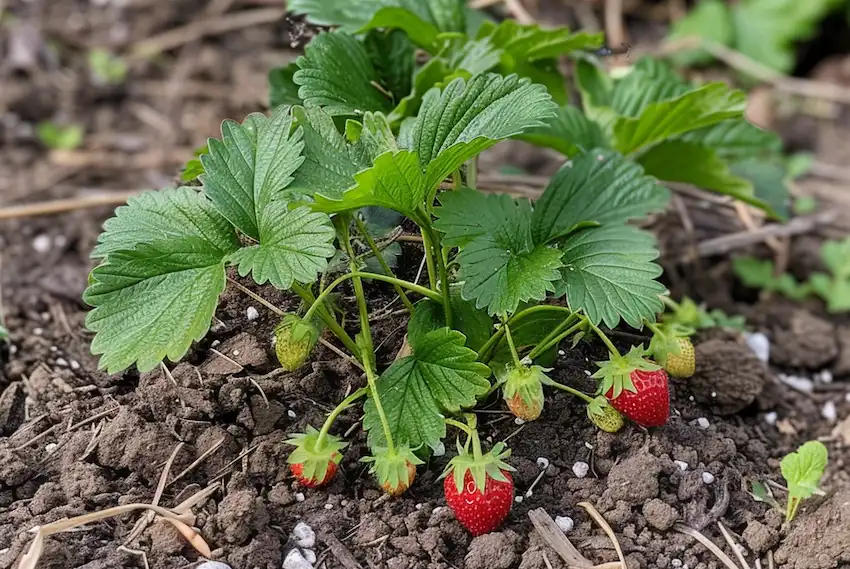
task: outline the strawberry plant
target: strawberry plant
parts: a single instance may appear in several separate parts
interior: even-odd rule
[[[372,471],[384,490],[395,496],[412,485],[423,454],[440,446],[450,426],[467,434],[447,471],[445,496],[473,534],[495,528],[511,508],[512,486],[504,444],[482,449],[470,409],[498,388],[512,410],[530,421],[541,414],[545,387],[566,391],[585,402],[590,419],[602,429],[616,432],[626,416],[645,426],[663,426],[669,413],[668,375],[650,357],[669,364],[683,350],[681,330],[655,327],[665,294],[654,236],[629,223],[664,209],[670,194],[646,168],[660,162],[678,163],[689,181],[767,206],[745,190],[729,191],[721,148],[736,148],[764,135],[743,119],[744,95],[721,84],[692,87],[648,63],[640,63],[632,77],[658,72],[660,83],[610,78],[583,59],[602,44],[600,35],[488,21],[459,0],[375,0],[346,4],[321,0],[294,0],[288,6],[313,22],[337,28],[317,34],[292,66],[271,72],[273,112],[222,123],[220,139],[211,139],[182,175],[195,185],[146,193],[128,202],[106,224],[93,255],[99,261],[83,298],[94,308],[86,318],[101,365],[113,374],[135,365],[142,372],[183,357],[208,331],[220,296],[227,285],[242,286],[226,271],[301,297],[301,308],[283,315],[275,331],[275,350],[284,370],[302,367],[324,335],[364,372],[364,386],[347,396],[321,424],[291,437],[290,470],[304,486],[315,487],[331,482],[346,446],[331,430],[341,411],[362,401]],[[569,158],[536,202],[477,190],[477,155],[501,141],[518,137],[562,148]],[[596,375],[600,380],[596,397],[550,379],[546,366],[562,341],[600,338],[611,353]],[[387,365],[376,359],[369,307],[370,294],[379,286],[392,288],[409,315],[405,351]],[[399,248],[392,249],[401,224],[420,233],[426,276],[421,283],[396,276]],[[654,331],[652,347],[634,346],[623,356],[600,328],[621,324]],[[567,104],[566,85],[555,63],[567,53],[579,59],[580,87],[586,92],[585,113]],[[340,303],[345,289],[354,296],[356,309]],[[644,159],[663,150],[664,161]],[[356,311],[356,324],[345,318]]]

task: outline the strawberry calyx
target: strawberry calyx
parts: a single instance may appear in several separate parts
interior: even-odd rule
[[[521,365],[507,367],[497,375],[498,381],[502,385],[503,397],[512,411],[523,410],[518,416],[525,420],[533,420],[537,418],[542,410],[544,402],[543,384],[550,379],[544,374],[551,369],[535,365],[530,366]]]
[[[295,314],[286,314],[276,328],[274,333],[275,341],[275,351],[282,368],[286,371],[294,371],[300,368],[308,359],[320,336],[320,330],[312,321],[304,319]]]
[[[609,352],[609,360],[596,362],[599,368],[591,377],[601,380],[599,392],[605,394],[611,393],[609,399],[616,399],[625,390],[635,393],[638,392],[630,376],[635,371],[655,371],[661,368],[658,364],[646,359],[648,352],[642,345],[633,346],[627,354],[622,355]]]
[[[415,467],[424,463],[408,445],[398,445],[392,450],[383,447],[375,448],[372,456],[362,458],[360,462],[371,463],[370,473],[375,474],[379,484],[390,495],[394,497],[399,496],[412,485],[416,472]]]
[[[694,328],[674,322],[669,322],[658,325],[647,322],[647,326],[653,331],[653,335],[649,345],[648,351],[659,365],[663,367],[666,366],[667,358],[672,355],[676,355],[680,353],[682,348],[681,340],[689,338],[696,332]]]
[[[287,459],[288,465],[301,465],[299,478],[314,484],[324,482],[329,469],[337,466],[342,458],[342,450],[348,445],[338,437],[327,434],[321,438],[320,432],[312,426],[307,426],[305,433],[296,433],[284,442],[295,447]]]
[[[615,409],[611,405],[606,397],[599,395],[591,400],[587,405],[586,410],[588,417],[592,423],[602,430],[608,432],[618,432],[624,425],[624,421],[622,415]]]
[[[480,443],[477,432],[473,431],[471,436],[473,445],[473,452],[469,453],[458,440],[457,445],[458,454],[450,460],[440,479],[452,476],[458,494],[463,493],[466,474],[470,473],[475,487],[467,490],[471,493],[477,491],[484,494],[488,477],[499,482],[510,482],[502,471],[511,472],[516,470],[504,461],[510,457],[511,451],[503,442],[497,442],[488,453],[481,453]]]

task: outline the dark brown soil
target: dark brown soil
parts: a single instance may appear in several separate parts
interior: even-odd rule
[[[351,440],[336,480],[321,492],[298,488],[286,469],[287,435],[322,422],[322,416],[363,379],[351,366],[320,346],[306,369],[290,375],[277,372],[270,342],[275,316],[234,289],[224,294],[212,333],[166,375],[161,371],[112,377],[98,370],[84,326],[86,308],[80,300],[91,265],[88,257],[109,207],[54,216],[3,221],[0,230],[3,306],[12,341],[0,350],[0,568],[15,567],[37,525],[121,504],[150,501],[167,462],[174,456],[161,504],[172,507],[211,483],[221,487],[196,509],[198,530],[215,551],[213,557],[237,569],[280,569],[287,555],[316,556],[315,567],[397,569],[540,569],[565,566],[531,526],[526,513],[536,508],[574,520],[568,537],[594,564],[618,559],[611,542],[577,503],[591,502],[613,527],[631,568],[719,568],[722,564],[700,544],[672,529],[676,521],[700,530],[731,555],[718,529],[719,520],[745,544],[751,564],[773,552],[778,568],[848,568],[850,461],[846,440],[834,437],[823,407],[831,401],[839,421],[850,414],[850,321],[825,314],[823,308],[743,295],[735,286],[725,257],[679,264],[683,241],[679,215],[671,213],[657,221],[670,286],[744,315],[773,341],[769,368],[752,355],[740,335],[708,332],[699,337],[697,376],[673,386],[672,417],[667,427],[645,431],[631,425],[615,436],[594,430],[573,398],[551,392],[540,420],[518,426],[495,397],[481,406],[482,435],[489,442],[510,440],[518,500],[501,531],[471,539],[446,508],[438,476],[449,457],[437,457],[419,470],[416,484],[401,499],[387,500],[358,459],[367,452],[358,409],[346,410],[334,429]],[[127,54],[136,43],[192,21],[216,19],[220,13],[262,9],[263,2],[107,2],[14,0],[6,5],[22,29],[0,22],[0,55],[8,55],[10,42],[27,42],[31,59],[0,62],[0,199],[12,203],[169,184],[175,168],[227,117],[238,117],[263,106],[266,69],[292,57],[288,26],[277,21],[181,44],[157,58],[131,60],[128,81],[112,88],[92,84],[85,66],[85,49],[101,44]],[[831,458],[823,486],[828,495],[804,503],[791,529],[782,527],[782,516],[747,494],[752,478],[780,482],[779,458],[812,437],[828,442]],[[93,523],[82,531],[49,537],[40,567],[98,569],[145,566],[142,557],[122,549],[140,514]],[[199,556],[169,526],[156,521],[126,546],[144,552],[151,568],[174,569],[194,566]],[[36,142],[31,129],[42,119],[83,123],[88,133],[83,148],[70,154],[49,153]],[[603,354],[598,345],[581,344],[558,358],[554,378],[584,390],[593,387],[586,374]],[[739,220],[721,208],[709,210],[690,201],[695,241],[741,229]],[[389,314],[374,325],[381,366],[392,360],[401,343],[406,317]],[[546,155],[510,155],[533,173],[545,173],[553,162]],[[820,378],[809,392],[794,391],[778,379],[779,374]],[[294,300],[269,288],[255,289],[278,306],[294,308]],[[421,260],[414,247],[405,247],[402,264],[412,272]],[[375,310],[383,309],[391,297],[384,287],[372,287]],[[482,171],[493,174],[505,161],[505,154],[490,154]],[[818,270],[801,254],[790,265],[795,274]],[[215,451],[176,479],[212,447]],[[258,310],[259,318],[248,320],[249,306]]]

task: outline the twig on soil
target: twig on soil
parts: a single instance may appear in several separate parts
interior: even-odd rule
[[[180,442],[174,448],[161,473],[151,505],[158,506],[163,492],[165,488],[167,479],[174,461],[177,455],[185,443]],[[137,538],[154,519],[155,513],[149,510],[139,519],[125,541],[125,545],[130,543]]]
[[[203,462],[223,445],[225,438],[223,437],[213,445],[169,482],[165,486],[166,488],[171,486],[190,472]]]
[[[585,509],[598,525],[600,525],[611,541],[616,551],[622,568],[625,569],[627,566],[622,549],[614,531],[604,518],[593,505],[588,502],[579,502],[577,505]]]
[[[12,448],[12,452],[16,452],[20,451],[44,438],[55,431],[60,425],[56,424],[30,439],[26,442],[16,447]]]
[[[740,549],[738,544],[724,525],[719,520],[717,524],[726,540],[743,569],[752,569],[744,557]]]
[[[353,555],[343,543],[339,541],[336,537],[329,533],[321,536],[321,540],[328,546],[332,554],[345,569],[362,569],[362,567]]]
[[[542,553],[543,560],[545,565],[546,565],[547,569],[553,569],[553,567],[544,550]]]
[[[209,36],[218,35],[237,30],[274,22],[280,20],[285,14],[285,9],[276,8],[264,8],[227,14],[218,17],[199,20],[183,26],[175,28],[136,43],[130,49],[131,56],[144,58],[159,53],[173,49],[187,43]]]
[[[113,192],[96,195],[54,200],[28,204],[16,205],[0,208],[0,220],[46,215],[52,215],[82,209],[104,206],[120,205],[126,203],[128,198],[139,195],[140,191]]]
[[[503,439],[502,442],[506,442],[516,435],[524,429],[526,425],[526,423],[524,423],[521,425],[515,430]]]
[[[259,443],[243,451],[235,458],[229,462],[218,471],[210,481],[209,484],[216,482],[221,477],[225,476],[232,465],[241,460],[256,449],[259,445]]]
[[[83,169],[95,167],[106,170],[115,171],[159,169],[167,165],[182,165],[194,155],[194,148],[182,147],[180,148],[173,148],[166,152],[160,149],[141,153],[128,154],[123,152],[113,151],[78,150],[54,150],[49,155],[49,159],[52,164],[60,166],[68,166]]]
[[[569,567],[573,567],[581,569],[588,569],[593,567],[593,563],[583,556],[561,530],[547,512],[542,508],[538,508],[528,512],[528,516],[534,527],[543,540],[556,552]]]
[[[99,443],[100,437],[104,423],[102,420],[92,431],[92,435],[88,444],[86,448],[83,453],[78,460],[82,461],[86,460],[89,455],[96,449]]]
[[[121,408],[120,405],[116,406],[100,412],[68,427],[67,432],[71,432],[84,426],[88,424],[104,417]]]
[[[710,551],[729,569],[740,569],[721,549],[710,540],[698,531],[683,524],[677,523],[672,528],[695,539],[705,546]]]
[[[117,547],[117,551],[121,551],[133,555],[140,557],[142,560],[143,565],[145,569],[150,569],[146,553],[142,550],[136,550],[122,545]]]

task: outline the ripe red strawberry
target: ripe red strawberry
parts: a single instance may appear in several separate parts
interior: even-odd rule
[[[662,368],[651,371],[635,370],[630,373],[630,377],[634,390],[625,387],[618,396],[614,397],[615,387],[610,388],[605,394],[614,409],[641,426],[648,427],[664,426],[669,418],[669,391],[667,374]]]
[[[371,463],[370,473],[375,474],[381,487],[392,497],[397,497],[404,493],[414,482],[416,475],[416,466],[424,463],[415,455],[408,445],[400,445],[391,451],[386,448],[379,447],[373,449],[373,456],[365,457],[360,461]]]
[[[600,368],[593,376],[602,379],[600,390],[610,402],[612,407],[639,425],[647,427],[661,426],[666,424],[669,414],[669,390],[667,373],[653,362],[645,359],[646,352],[642,346],[632,348],[627,355],[610,354],[610,360],[603,362],[599,362]]]
[[[458,444],[460,454],[450,462],[444,474],[444,493],[447,503],[460,523],[475,537],[496,530],[508,515],[514,499],[514,486],[510,471],[514,469],[502,461],[511,454],[502,443],[497,443],[490,452],[482,455],[476,433],[473,440],[473,454],[466,453]]]
[[[311,426],[307,426],[306,433],[297,433],[285,442],[297,448],[287,457],[291,472],[302,485],[309,488],[317,488],[323,486],[332,480],[338,469],[338,465],[342,458],[340,451],[347,445],[338,438],[326,433],[322,434]]]
[[[504,373],[500,374],[500,380],[503,384],[503,397],[510,411],[517,417],[525,421],[532,421],[538,418],[541,414],[544,402],[544,395],[542,385],[541,376],[545,377],[544,369],[539,366],[517,367],[507,367]]]

